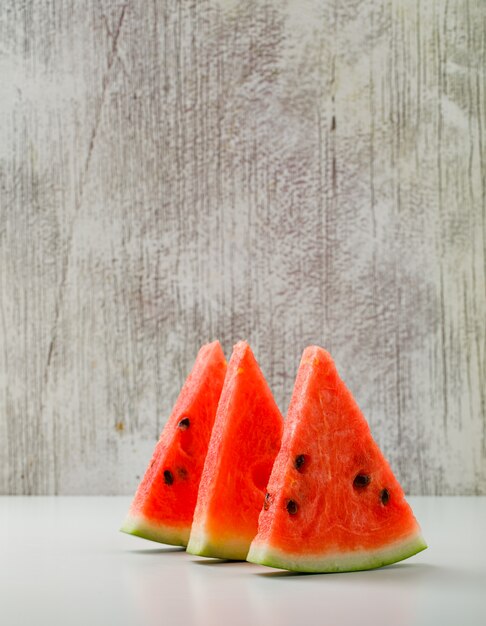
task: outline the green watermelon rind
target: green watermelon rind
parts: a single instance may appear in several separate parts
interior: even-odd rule
[[[315,573],[349,572],[373,569],[392,564],[408,558],[426,549],[427,545],[420,533],[406,539],[380,549],[368,551],[355,551],[348,553],[337,553],[323,556],[318,554],[314,556],[308,555],[288,554],[278,549],[262,544],[252,543],[247,557],[247,561],[265,566],[298,572]]]
[[[247,556],[251,540],[247,538],[238,538],[236,537],[226,538],[220,543],[212,541],[206,533],[199,528],[197,530],[193,527],[187,547],[187,552],[194,555],[199,556],[209,557],[239,561],[245,561]]]
[[[190,526],[180,527],[174,527],[168,526],[141,516],[128,515],[119,531],[129,534],[160,543],[171,545],[186,547],[189,539],[190,531]]]

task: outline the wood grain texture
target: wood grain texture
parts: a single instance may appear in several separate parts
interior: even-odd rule
[[[327,347],[367,416],[375,436],[407,491],[416,494],[486,494],[485,326],[486,156],[486,3],[478,1],[379,0],[251,2],[164,0],[144,1],[3,0],[0,13],[0,493],[120,494],[133,492],[200,343],[219,337],[228,353],[239,338],[248,338],[283,410],[287,407],[302,348],[313,342]]]

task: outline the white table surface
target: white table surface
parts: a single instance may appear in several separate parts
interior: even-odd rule
[[[0,623],[5,626],[30,625],[68,626],[183,625],[216,626],[220,625],[309,626],[313,624],[336,626],[378,626],[433,625],[486,626],[486,498],[444,497],[409,498],[430,548],[405,562],[378,570],[343,574],[298,575],[241,562],[228,562],[194,557],[179,549],[121,534],[118,529],[131,500],[124,497],[0,497]]]

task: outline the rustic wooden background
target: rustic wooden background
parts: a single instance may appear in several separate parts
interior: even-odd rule
[[[15,494],[132,493],[200,344],[219,337],[228,353],[239,338],[248,338],[284,411],[302,349],[311,342],[327,346],[368,417],[374,433],[408,492],[416,494],[486,494],[485,337],[486,2],[482,1],[299,0],[279,1],[153,0],[1,0],[0,19],[0,492]]]

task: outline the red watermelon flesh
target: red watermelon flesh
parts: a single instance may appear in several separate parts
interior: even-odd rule
[[[127,517],[121,530],[151,540],[174,545],[187,545],[195,507],[200,479],[227,367],[220,343],[216,341],[201,347],[192,370],[185,382],[171,414],[163,430],[148,468],[139,486]]]
[[[265,489],[281,440],[283,425],[282,417],[266,381],[247,342],[240,342],[235,346],[231,357],[203,470],[191,534],[187,551],[198,555],[241,560],[246,558],[249,546],[257,530],[258,516],[264,499]]]
[[[401,487],[372,436],[368,425],[353,397],[339,376],[331,356],[321,348],[313,345],[304,351],[288,412],[281,448],[272,471],[259,521],[258,533],[251,545],[248,558],[251,562],[298,571],[311,572],[346,571],[374,568],[404,559],[426,548],[418,525]]]

